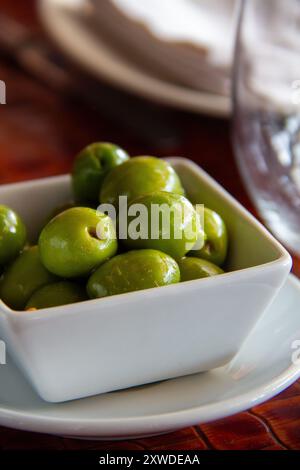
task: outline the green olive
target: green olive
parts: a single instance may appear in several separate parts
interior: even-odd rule
[[[227,229],[225,224],[223,220],[218,213],[207,208],[204,208],[204,222],[205,242],[203,247],[199,250],[194,250],[189,253],[189,256],[196,257],[209,261],[218,266],[223,266],[224,262],[225,262],[228,250],[228,238]]]
[[[187,281],[209,277],[216,276],[225,272],[219,267],[208,261],[197,258],[185,257],[178,261],[181,274],[181,282]]]
[[[0,267],[4,266],[17,257],[20,252],[23,248],[25,244],[26,240],[26,229],[24,224],[19,216],[12,210],[6,206],[0,204]]]
[[[75,161],[72,174],[73,189],[76,202],[83,204],[88,204],[97,205],[99,202],[99,194],[103,180],[108,173],[114,168],[122,164],[129,159],[129,155],[121,148],[113,144],[104,142],[90,144],[80,152]]]
[[[54,283],[43,287],[36,291],[31,297],[26,306],[26,310],[31,310],[55,307],[79,302],[87,300],[87,296],[85,290],[81,285],[71,282],[62,281],[60,282]]]
[[[136,249],[147,248],[159,250],[168,254],[176,259],[184,256],[195,244],[198,238],[197,225],[197,214],[192,204],[183,196],[165,192],[156,192],[136,198],[129,206],[128,211],[129,215],[128,220],[128,227],[126,239],[122,240],[125,246],[130,249]],[[122,219],[120,214],[119,225],[119,233],[121,236],[122,228]]]
[[[178,265],[174,259],[167,255],[159,251],[153,250],[140,250],[133,251],[114,257],[95,271],[90,278],[87,285],[87,291],[90,298],[98,298],[135,291],[168,285],[180,282],[180,273]]]
[[[178,176],[170,164],[163,160],[154,157],[143,156],[133,158],[110,172],[103,183],[100,195],[100,203],[111,204],[117,207],[120,196],[126,196],[129,202],[140,196],[157,191],[163,191],[183,195],[184,191]]]
[[[38,247],[36,246],[24,250],[20,256],[12,263],[4,273],[0,285],[0,298],[11,308],[17,310],[23,310],[33,293],[42,286],[55,282],[58,278],[47,271],[41,262]]]
[[[93,209],[87,208],[76,207],[67,210],[60,214],[50,221],[48,225],[43,229],[39,238],[39,246],[41,259],[46,268],[51,272],[59,276],[66,278],[73,278],[87,276],[95,269],[111,257],[117,252],[118,245],[113,221],[106,215]]]

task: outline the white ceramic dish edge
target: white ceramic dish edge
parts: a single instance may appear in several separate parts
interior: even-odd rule
[[[178,376],[218,367],[227,362],[235,355],[245,338],[249,333],[261,313],[273,299],[284,281],[289,271],[291,263],[289,255],[279,243],[244,209],[227,193],[204,172],[196,165],[185,159],[169,159],[175,167],[181,165],[199,177],[242,216],[246,219],[276,251],[278,259],[261,266],[249,268],[221,276],[217,279],[209,279],[200,281],[194,281],[176,286],[172,286],[118,296],[112,298],[86,302],[79,305],[34,312],[24,315],[19,312],[13,312],[2,304],[2,322],[8,344],[10,343],[12,352],[21,367],[31,379],[41,396],[50,401],[63,401],[97,393],[104,392]],[[232,307],[229,294],[238,295],[239,289],[247,289],[247,283],[257,283],[259,279],[264,282],[265,286],[256,285],[256,290],[262,289],[257,295],[257,301],[252,306],[252,312],[249,319],[245,317],[238,327],[235,336],[231,330],[231,337],[227,343],[224,339],[221,347],[216,346],[216,351],[200,360],[197,342],[200,338],[191,336],[194,346],[188,350],[180,351],[186,362],[191,364],[187,367],[176,367],[168,365],[162,371],[148,374],[137,377],[134,373],[129,381],[124,376],[120,384],[114,384],[114,375],[109,374],[104,381],[110,383],[108,387],[103,389],[99,384],[100,377],[91,384],[80,388],[76,378],[70,371],[69,385],[64,389],[53,388],[53,373],[62,380],[66,371],[66,365],[58,370],[59,357],[58,344],[55,345],[56,365],[41,348],[50,349],[49,336],[54,338],[58,330],[61,334],[69,332],[70,324],[68,320],[71,314],[79,329],[80,315],[88,315],[78,310],[90,306],[89,315],[99,317],[98,308],[102,308],[102,315],[106,315],[106,309],[115,311],[122,296],[122,308],[129,316],[133,305],[142,301],[144,309],[147,299],[151,299],[149,306],[149,315],[155,302],[160,302],[159,298],[167,298],[170,306],[163,307],[168,311],[167,318],[171,314],[177,303],[183,302],[182,295],[186,300],[186,294],[195,302],[199,296],[198,289],[203,296],[208,295],[207,300],[213,301],[214,294],[210,293],[212,286],[214,291],[219,290]],[[13,194],[16,189],[20,190],[37,188],[41,185],[45,188],[54,183],[62,184],[66,183],[66,177],[60,177],[45,180],[2,187],[1,193],[9,192]],[[166,360],[170,355],[161,341],[155,345]],[[213,323],[209,325],[210,319],[206,319],[206,331],[201,340],[205,342],[205,335],[214,328]],[[199,322],[199,314],[195,316],[190,308],[191,319]],[[231,318],[227,311],[227,318],[222,320],[224,329],[227,321]],[[69,353],[73,354],[76,344],[72,343]],[[169,328],[167,320],[162,331],[167,332]],[[130,361],[134,360],[136,351],[131,351]],[[74,357],[75,363],[80,364],[80,356]],[[196,355],[197,360],[191,360],[191,352]],[[37,331],[41,334],[41,341],[37,340]],[[97,370],[95,366],[89,372],[95,374]],[[48,329],[46,334],[44,324],[48,321]],[[112,362],[115,368],[117,363],[117,356]],[[82,372],[88,365],[81,363]],[[153,363],[148,361],[148,368],[154,367]],[[133,340],[131,332],[127,330],[127,334]],[[24,351],[30,355],[23,359]],[[213,312],[217,309],[217,304],[214,304]],[[144,349],[144,360],[148,352]],[[62,335],[60,344],[64,344]],[[127,326],[123,323],[124,332]],[[67,353],[64,349],[64,360]],[[119,337],[118,345],[123,337]],[[188,329],[188,335],[193,334]],[[175,360],[180,361],[180,355]],[[75,389],[72,384],[75,379]],[[150,321],[154,319],[153,313]],[[231,293],[226,293],[229,288]],[[206,353],[204,348],[202,355]],[[101,375],[105,374],[105,368]],[[172,333],[177,334],[175,329]],[[271,283],[269,277],[273,279]]]
[[[31,411],[7,411],[0,405],[0,421],[1,425],[23,430],[59,435],[68,435],[74,437],[88,439],[124,439],[164,433],[188,426],[212,421],[240,412],[257,405],[280,393],[300,377],[300,365],[293,364],[268,383],[246,393],[239,395],[238,399],[229,399],[206,405],[192,407],[178,411],[155,414],[132,418],[127,417],[123,419],[103,418],[88,419],[84,417],[80,419],[54,418],[37,414],[33,415]],[[300,297],[300,282],[294,276],[290,276],[288,282],[292,283],[293,287],[298,290]],[[80,407],[81,400],[78,404]]]

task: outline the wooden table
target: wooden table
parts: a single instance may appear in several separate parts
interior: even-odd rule
[[[70,170],[73,158],[77,151],[90,142],[103,139],[115,142],[128,149],[131,154],[182,155],[190,158],[200,164],[239,200],[251,210],[253,210],[246,194],[234,163],[230,139],[230,127],[229,122],[172,111],[168,115],[180,130],[177,142],[159,147],[157,143],[145,142],[139,136],[129,132],[126,127],[107,119],[105,110],[93,110],[83,105],[67,102],[58,94],[41,85],[15,67],[11,61],[0,58],[0,78],[7,83],[7,105],[0,107],[0,183],[4,183],[64,173]],[[121,442],[100,442],[79,441],[0,428],[0,449],[56,449],[139,450],[176,449],[180,450],[197,449],[300,449],[300,381],[274,399],[253,409],[223,420],[200,426],[196,426],[165,436]],[[10,14],[36,31],[41,31],[37,18],[34,0],[14,2],[10,0],[0,0],[0,11]],[[294,272],[300,277],[300,261],[295,259]]]

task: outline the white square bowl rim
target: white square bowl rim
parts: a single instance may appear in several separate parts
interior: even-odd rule
[[[272,261],[254,266],[225,273],[215,277],[193,280],[166,286],[125,293],[99,299],[90,299],[78,303],[61,306],[42,309],[35,311],[17,311],[10,308],[0,299],[0,313],[24,321],[31,321],[38,319],[51,317],[52,318],[66,314],[70,315],[70,310],[76,312],[81,307],[89,305],[90,307],[104,303],[120,305],[120,302],[129,302],[134,298],[160,296],[169,289],[187,291],[202,287],[210,283],[221,284],[231,283],[236,278],[240,279],[267,267],[271,268],[277,265],[288,266],[291,262],[291,256],[287,251],[259,221],[204,170],[197,164],[187,158],[179,157],[169,157],[164,159],[173,164],[180,164],[186,167],[209,185],[211,189],[229,204],[240,217],[248,221],[275,249],[278,254],[278,258]],[[57,183],[70,181],[70,174],[63,174],[65,175],[54,176],[8,184],[0,185],[0,193],[9,190],[19,190],[23,188],[32,187],[46,184],[54,187]]]

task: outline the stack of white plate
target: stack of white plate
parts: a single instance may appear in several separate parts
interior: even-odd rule
[[[96,77],[131,92],[160,103],[190,111],[222,116],[229,115],[231,106],[229,93],[238,0],[41,0],[38,4],[41,19],[46,29],[63,52]]]
[[[112,39],[116,47],[121,47],[123,53],[138,61],[141,67],[146,67],[174,82],[194,89],[208,91],[221,94],[229,94],[229,88],[234,38],[236,11],[236,0],[91,0],[95,8],[97,21],[102,31]]]

